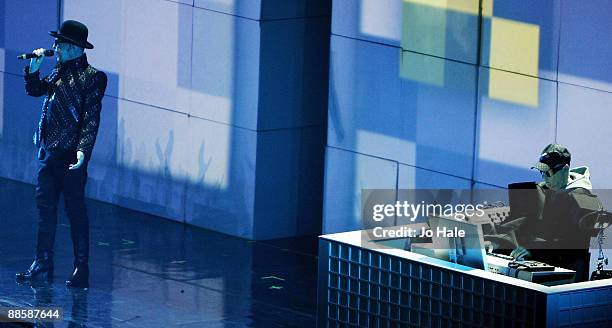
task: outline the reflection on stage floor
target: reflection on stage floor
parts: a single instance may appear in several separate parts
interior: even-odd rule
[[[33,258],[35,248],[36,216],[33,186],[0,178],[0,307],[60,307],[63,311],[63,321],[42,323],[38,327],[314,327],[316,311],[316,237],[299,238],[254,242],[209,231],[99,202],[87,200],[91,224],[90,285],[89,290],[73,290],[65,287],[64,282],[72,269],[72,250],[68,222],[61,205],[55,245],[55,270],[53,283],[32,286],[15,284],[15,273],[28,268]]]

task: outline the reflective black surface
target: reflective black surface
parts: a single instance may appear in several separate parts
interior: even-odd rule
[[[40,323],[39,327],[314,327],[316,310],[316,238],[298,238],[257,242],[240,239],[106,204],[88,200],[88,205],[91,224],[90,288],[86,290],[65,288],[64,281],[71,274],[73,257],[68,222],[61,207],[55,247],[55,270],[53,283],[33,286],[16,284],[15,273],[27,269],[32,262],[35,248],[36,218],[33,186],[0,178],[0,306],[35,307],[54,306],[63,308],[64,316],[62,322]],[[0,323],[0,327],[9,325]]]

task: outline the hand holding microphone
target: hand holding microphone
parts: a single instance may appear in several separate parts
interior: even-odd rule
[[[37,71],[40,67],[43,61],[45,56],[53,56],[55,51],[51,50],[46,50],[42,48],[40,48],[35,50],[32,53],[28,54],[23,54],[17,57],[19,59],[31,59],[30,62],[30,72],[33,73]]]
[[[40,49],[44,50],[43,55],[39,55],[37,51],[30,53],[22,54],[18,56],[17,55],[17,59],[30,59],[39,57],[44,55],[45,56],[52,56],[54,55],[54,51],[49,49],[50,50]]]

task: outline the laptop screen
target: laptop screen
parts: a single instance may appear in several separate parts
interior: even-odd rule
[[[521,182],[517,183],[508,184],[508,194],[510,210],[509,220],[513,220],[522,217],[537,217],[540,215],[544,202],[544,194],[541,188],[534,182]]]

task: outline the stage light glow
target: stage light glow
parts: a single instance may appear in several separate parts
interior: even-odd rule
[[[390,161],[383,160],[372,158],[361,158],[358,154],[355,158],[354,168],[355,166],[353,197],[353,218],[360,223],[361,211],[361,189],[383,189],[394,188],[394,185],[389,185],[390,181],[396,181],[397,177],[396,170],[394,176],[384,178],[385,173],[381,166],[390,165],[397,165]],[[412,157],[416,157],[416,144],[412,141],[404,140],[391,136],[364,130],[358,130],[356,138],[357,140],[357,152],[363,149],[373,149],[377,148],[384,149],[399,149],[403,152],[409,153]],[[378,172],[377,175],[372,176],[371,172]]]
[[[361,8],[359,18],[359,27],[360,33],[389,40],[398,41],[400,40],[400,26],[394,23],[401,20],[401,3],[394,0],[362,0],[360,4]]]

